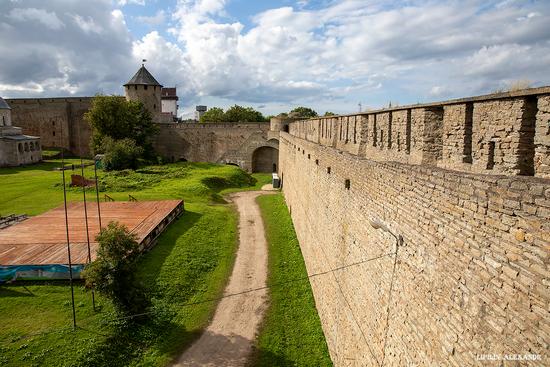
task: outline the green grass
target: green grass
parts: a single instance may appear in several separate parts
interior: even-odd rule
[[[46,149],[43,149],[42,152],[42,159],[45,160],[53,159],[59,157],[61,153],[61,149],[57,148],[50,148]]]
[[[156,246],[140,259],[139,276],[153,297],[158,316],[145,321],[135,318],[139,325],[126,332],[121,332],[112,321],[114,317],[111,302],[95,295],[101,311],[93,312],[91,304],[91,294],[84,291],[79,282],[75,289],[78,330],[71,331],[70,290],[65,282],[21,283],[0,286],[0,365],[15,366],[113,366],[121,365],[148,366],[164,366],[194,339],[207,324],[216,306],[215,302],[209,301],[218,297],[222,291],[232,267],[237,238],[236,214],[220,195],[223,190],[254,189],[262,183],[236,167],[202,163],[177,163],[163,166],[148,166],[134,172],[116,173],[99,172],[102,192],[118,200],[127,200],[129,193],[140,200],[173,199],[184,199],[186,212],[161,235]],[[58,159],[27,167],[0,169],[0,186],[3,190],[0,202],[0,214],[13,213],[35,215],[62,204],[63,197],[60,172],[51,170],[60,164]],[[81,200],[81,188],[68,188],[68,200]],[[86,168],[86,177],[91,177],[94,168]],[[89,195],[95,194],[95,190],[89,190]],[[69,164],[79,161],[69,160]],[[68,180],[71,171],[67,171]]]
[[[272,173],[252,173],[251,176],[255,179],[255,183],[251,186],[247,187],[231,187],[224,189],[220,191],[220,195],[226,195],[230,193],[242,191],[251,191],[260,190],[263,186],[272,182]]]
[[[135,171],[127,170],[116,172],[98,172],[101,199],[106,194],[118,200],[128,200],[128,195],[132,195],[140,200],[150,200],[180,198],[188,202],[223,203],[222,195],[233,191],[252,190],[258,189],[269,180],[270,174],[256,174],[250,175],[235,166],[206,163],[193,163],[183,162],[164,165],[146,166]],[[63,200],[62,173],[53,169],[61,166],[60,160],[52,160],[35,165],[0,169],[0,187],[2,187],[2,197],[0,201],[0,215],[15,214],[37,215],[61,204]],[[82,201],[82,188],[68,188],[67,196],[69,201]],[[67,188],[72,174],[80,174],[80,168],[73,170],[65,170]],[[86,167],[85,176],[89,179],[93,178],[93,167]],[[66,166],[80,164],[78,159],[66,159]],[[87,189],[88,199],[95,200],[95,189]]]
[[[267,313],[257,341],[257,352],[252,363],[256,366],[332,366],[332,364],[316,308],[311,288],[307,277],[307,273],[295,231],[282,194],[259,196],[257,200],[260,206],[264,222],[269,249],[269,269],[268,284],[270,291],[271,303]]]

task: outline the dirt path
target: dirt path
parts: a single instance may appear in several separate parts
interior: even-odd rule
[[[221,300],[211,323],[199,339],[187,350],[179,358],[174,366],[244,366],[251,351],[257,329],[267,306],[267,289],[247,293],[239,294],[248,290],[264,287],[266,283],[267,273],[267,245],[264,234],[264,228],[259,208],[255,201],[256,196],[266,193],[258,191],[236,193],[231,196],[239,212],[239,245],[233,270],[227,286],[224,292],[224,296],[233,295]]]

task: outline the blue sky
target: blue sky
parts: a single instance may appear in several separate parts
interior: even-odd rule
[[[155,29],[167,39],[173,42],[177,40],[166,31],[170,24],[169,14],[173,12],[177,6],[177,0],[153,0],[149,1],[127,2],[122,6],[126,19],[127,25],[133,36],[140,38]],[[254,15],[258,14],[267,10],[287,6],[295,6],[298,8],[316,8],[327,1],[310,1],[305,7],[293,1],[255,0],[232,0],[227,3],[224,14],[213,16],[217,21],[234,22],[241,22],[244,26],[244,31],[249,30],[253,24],[252,20]],[[160,12],[164,12],[167,24],[155,26],[145,23],[138,18],[143,17],[153,17]]]
[[[266,0],[97,0],[93,1],[39,0],[9,0],[0,2],[0,53],[5,56],[0,68],[0,95],[7,97],[87,96],[99,93],[122,94],[122,84],[132,76],[143,58],[148,59],[147,68],[166,86],[177,85],[182,115],[190,116],[196,104],[226,107],[235,104],[252,106],[267,114],[276,114],[304,104],[321,112],[347,113],[357,111],[360,102],[363,109],[399,104],[433,101],[487,93],[508,88],[516,83],[533,86],[550,85],[550,1],[417,0],[397,1],[367,0]]]

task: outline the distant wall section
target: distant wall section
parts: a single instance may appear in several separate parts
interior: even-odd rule
[[[224,124],[210,123],[182,123],[178,124],[159,124],[160,132],[154,143],[155,149],[159,154],[172,161],[184,160],[189,161],[198,161],[234,164],[248,171],[252,170],[253,153],[257,148],[266,147],[278,149],[278,140],[267,136],[270,128],[269,123],[228,123]]]
[[[69,97],[65,98],[12,99],[6,100],[12,109],[12,121],[14,126],[21,127],[23,134],[41,137],[41,144],[43,148],[54,147],[67,149],[76,154],[82,153],[84,155],[90,155],[89,143],[91,135],[91,130],[89,125],[84,119],[84,114],[90,108],[92,97]]]

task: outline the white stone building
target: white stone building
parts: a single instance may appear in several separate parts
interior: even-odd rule
[[[163,87],[161,91],[161,107],[162,113],[168,113],[177,118],[178,106],[178,98],[176,88],[167,88]]]
[[[39,137],[23,135],[21,128],[12,126],[11,117],[11,109],[4,99],[0,97],[0,167],[11,166],[16,166],[40,162],[42,159],[42,151]]]

